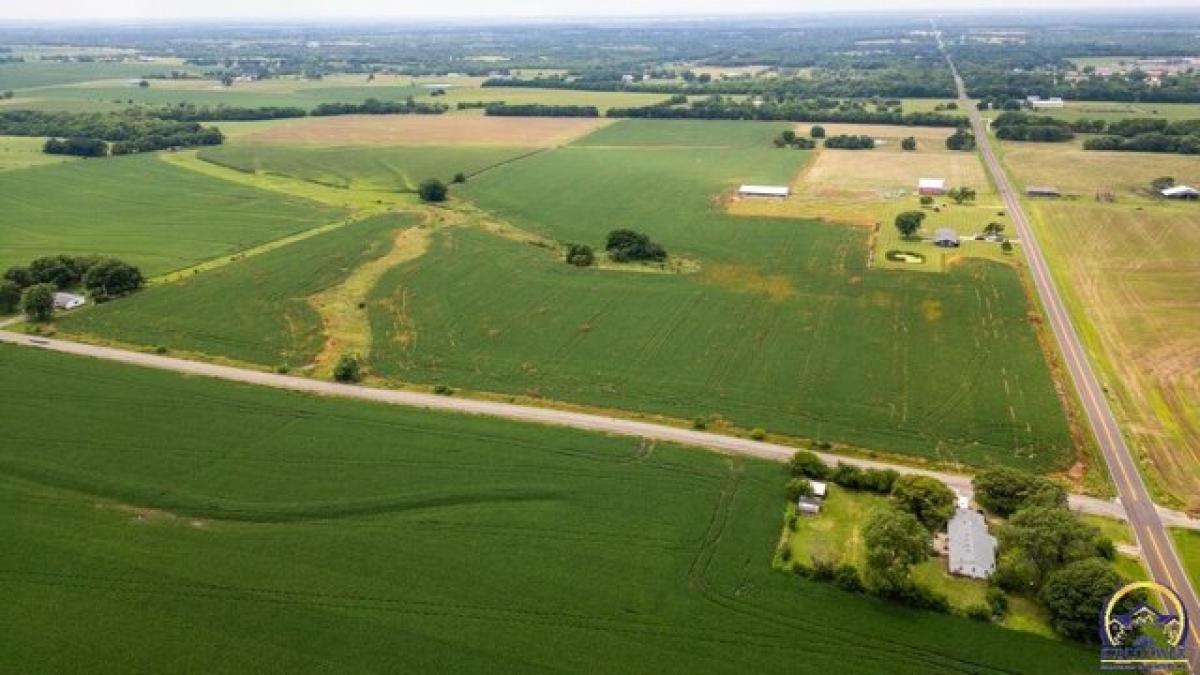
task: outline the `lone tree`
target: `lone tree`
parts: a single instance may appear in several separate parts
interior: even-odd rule
[[[948,149],[953,150],[970,151],[974,149],[976,144],[975,136],[970,132],[962,128],[958,128],[951,136],[947,137],[945,144]]]
[[[897,215],[895,219],[895,226],[904,238],[911,238],[920,228],[922,222],[927,215],[921,211],[906,211]]]
[[[1088,558],[1070,564],[1051,574],[1038,596],[1049,612],[1052,625],[1061,634],[1072,639],[1083,641],[1095,641],[1097,637],[1097,618],[1110,597],[1124,584],[1124,580],[1104,561],[1098,558]]]
[[[976,475],[972,482],[976,500],[991,513],[1006,518],[1022,508],[1037,506],[1046,507],[1066,507],[1067,497],[1065,490],[1049,479],[1010,468],[999,467],[984,471]]]
[[[988,236],[999,236],[1004,230],[1004,224],[997,221],[992,221],[985,226],[983,233]]]
[[[466,174],[462,172],[458,172],[453,175],[452,181],[453,183],[460,184],[465,183],[467,179]]]
[[[572,265],[580,267],[586,267],[592,265],[595,259],[594,252],[591,246],[584,244],[568,244],[565,256],[565,261]]]
[[[446,200],[448,192],[447,186],[440,180],[431,178],[424,181],[418,186],[418,194],[422,201],[434,203],[438,202],[442,202]]]
[[[790,145],[795,142],[796,138],[796,133],[792,130],[786,130],[781,133],[780,138],[784,143]]]
[[[886,592],[902,588],[908,584],[910,567],[923,561],[929,556],[930,534],[912,514],[892,509],[881,509],[873,514],[864,527],[863,534],[866,549],[867,577],[877,589]]]
[[[902,139],[901,144],[901,148],[906,151],[915,151],[917,148],[917,142],[915,137],[910,136]]]
[[[926,476],[910,474],[900,476],[894,483],[891,495],[893,503],[902,510],[912,514],[930,531],[937,531],[943,528],[955,512],[955,493],[939,480]]]
[[[22,292],[20,300],[20,310],[34,321],[46,321],[51,318],[54,307],[54,297],[57,287],[51,283],[39,283],[28,287]]]
[[[1153,179],[1150,184],[1154,191],[1159,191],[1173,187],[1175,184],[1175,178],[1168,176],[1164,176]]]
[[[813,125],[810,130],[810,137],[816,139],[826,138],[826,131],[824,127],[819,125]]]
[[[22,290],[18,284],[10,280],[0,280],[0,315],[9,314],[16,312],[20,305]]]
[[[353,383],[361,381],[362,375],[362,370],[360,361],[357,355],[353,354],[343,354],[335,366],[333,373],[334,379],[339,382],[348,383]]]
[[[923,206],[931,206],[935,201],[933,197],[929,195],[921,195],[919,198],[919,203]]]

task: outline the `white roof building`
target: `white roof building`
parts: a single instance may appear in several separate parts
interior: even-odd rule
[[[949,566],[950,573],[985,580],[995,572],[996,540],[988,531],[986,521],[980,512],[968,509],[959,508],[948,524]]]
[[[738,194],[742,196],[769,197],[786,197],[790,195],[790,188],[786,186],[748,185],[743,185],[738,188]]]
[[[918,192],[922,194],[939,193],[943,193],[946,191],[945,186],[945,180],[937,178],[920,178],[918,181]]]
[[[1028,101],[1031,106],[1036,109],[1045,108],[1064,108],[1064,100],[1060,97],[1052,97],[1044,99],[1035,96],[1033,97],[1028,97]]]
[[[1177,185],[1159,191],[1161,195],[1168,198],[1195,198],[1200,197],[1200,190],[1186,185]]]
[[[69,310],[86,304],[86,298],[78,295],[62,292],[55,292],[53,303],[55,309],[65,310]]]
[[[827,494],[827,483],[820,481],[810,480],[810,485],[812,489],[814,497],[821,498],[825,498]]]

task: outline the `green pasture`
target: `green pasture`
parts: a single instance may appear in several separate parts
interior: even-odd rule
[[[585,91],[520,87],[474,87],[455,87],[447,89],[445,95],[434,99],[447,104],[454,110],[458,102],[503,102],[509,105],[519,105],[530,104],[553,105],[596,106],[602,113],[613,107],[639,107],[653,105],[665,100],[668,95],[653,93],[593,91]],[[482,114],[481,109],[471,109],[463,112]]]
[[[63,155],[52,155],[41,152],[46,139],[34,137],[24,137],[0,136],[0,172],[58,163],[75,160],[76,158]]]
[[[1087,673],[1095,669],[1095,651],[952,616],[908,610],[779,573],[770,564],[777,540],[783,476],[777,465],[566,430],[281,392],[0,345],[0,405],[5,412],[5,443],[0,446],[0,587],[4,594],[5,665],[21,673],[246,672],[694,672]]]
[[[0,173],[0,267],[26,263],[34,257],[59,253],[114,255],[139,266],[151,276],[199,261],[232,253],[255,244],[281,237],[340,218],[343,211],[316,203],[219,180],[172,166],[152,154],[80,161]]]
[[[33,61],[0,64],[0,91],[9,90],[19,91],[30,88],[58,86],[97,80],[117,78],[131,79],[158,73],[164,73],[174,70],[184,70],[196,72],[203,69],[186,66],[155,63],[63,62],[43,61]]]
[[[1200,586],[1200,532],[1180,529],[1172,529],[1171,533],[1175,548],[1194,586]]]
[[[308,110],[321,103],[334,102],[361,102],[367,98],[386,100],[401,100],[409,97],[426,95],[429,90],[405,85],[393,86],[350,85],[305,87],[277,86],[256,86],[251,83],[238,83],[226,89],[214,81],[203,87],[178,88],[152,80],[149,87],[142,88],[135,85],[117,84],[102,86],[66,86],[43,88],[22,93],[36,100],[30,105],[21,106],[39,109],[106,110],[128,105],[172,105],[182,103],[212,106],[222,105],[244,107],[279,106],[297,106]]]
[[[199,157],[203,160],[247,172],[260,172],[290,176],[337,187],[377,190],[413,191],[424,179],[435,178],[448,182],[458,172],[471,176],[492,167],[533,152],[538,149],[485,146],[411,147],[367,147],[351,146],[316,148],[279,144],[246,143],[217,146],[200,150]]]
[[[786,169],[796,170],[801,166],[808,153],[784,153],[774,149],[771,140],[783,131],[792,128],[793,124],[785,122],[753,122],[713,120],[625,120],[602,128],[576,141],[573,145],[583,147],[611,146],[633,148],[649,152],[657,148],[717,149],[734,148],[748,152],[728,156],[735,166],[747,167],[764,162],[770,167],[761,176],[785,181],[790,175]],[[688,155],[707,161],[712,153],[704,155]],[[780,166],[785,167],[784,171],[775,170]],[[777,161],[765,161],[772,157]]]
[[[63,331],[96,335],[113,340],[224,356],[240,361],[270,365],[304,366],[314,358],[325,342],[320,318],[306,298],[344,280],[359,265],[388,252],[396,229],[413,224],[412,216],[388,214],[354,222],[335,230],[174,283],[153,286],[124,301],[105,304],[63,317],[59,322]]]
[[[1064,108],[1036,110],[1036,113],[1071,120],[1083,118],[1114,121],[1126,118],[1158,118],[1171,120],[1200,119],[1200,104],[1192,103],[1128,102],[1104,101],[1080,101],[1070,100],[1065,102]]]

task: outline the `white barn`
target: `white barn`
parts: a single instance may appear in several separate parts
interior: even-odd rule
[[[995,571],[996,549],[996,539],[988,532],[986,521],[980,512],[962,507],[962,502],[948,525],[949,570],[951,574],[981,579],[989,578]]]
[[[746,185],[741,185],[738,189],[738,195],[745,197],[764,197],[785,198],[790,195],[790,188],[786,186]]]
[[[918,181],[917,190],[919,195],[940,195],[946,193],[945,180],[937,178],[920,178]]]
[[[1160,193],[1163,197],[1175,199],[1195,199],[1200,198],[1200,191],[1193,187],[1182,185],[1177,185],[1161,190]]]

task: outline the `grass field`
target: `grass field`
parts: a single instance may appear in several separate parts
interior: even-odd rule
[[[1068,146],[1027,147],[1034,144],[1004,144],[1005,162],[1020,184],[1033,184],[1053,178],[1063,190],[1078,194],[1078,199],[1027,200],[1041,243],[1046,248],[1093,359],[1101,366],[1103,378],[1134,438],[1138,454],[1160,496],[1186,508],[1200,505],[1200,334],[1195,317],[1200,305],[1200,266],[1193,255],[1200,245],[1200,205],[1168,202],[1147,196],[1143,190],[1152,178],[1171,174],[1184,184],[1200,181],[1200,169],[1194,159],[1169,155],[1087,152]],[[1099,187],[1112,190],[1117,201],[1103,204],[1091,198]]]
[[[297,395],[0,345],[0,405],[6,412],[6,442],[0,448],[0,583],[9,611],[3,614],[6,665],[23,673],[177,671],[216,673],[429,671],[450,672],[794,672],[985,673],[1020,672],[1087,673],[1095,669],[1095,651],[949,616],[907,610],[778,573],[769,566],[778,535],[782,475],[778,466],[674,447],[476,418]]]
[[[292,144],[230,144],[200,150],[199,157],[203,160],[243,171],[285,175],[337,187],[377,190],[415,191],[420,182],[428,178],[436,178],[448,183],[459,171],[469,177],[489,168],[537,150],[537,148],[516,148],[497,146],[398,147],[366,147],[348,146],[324,148],[297,147]]]
[[[1143,118],[1159,118],[1171,120],[1194,119],[1200,118],[1200,104],[1189,103],[1088,101],[1066,101],[1062,108],[1037,110],[1037,114],[1043,114],[1064,119],[1100,119],[1111,121],[1132,117]]]
[[[1193,586],[1200,586],[1200,533],[1188,530],[1172,529],[1171,534],[1174,545],[1189,576]]]
[[[356,222],[334,230],[179,282],[151,287],[126,301],[99,305],[64,317],[59,323],[64,331],[92,334],[123,342],[169,347],[173,350],[214,354],[245,362],[276,366],[303,367],[314,360],[327,340],[320,316],[309,300],[312,296],[342,282],[358,267],[389,252],[397,229],[413,224],[411,216],[383,215]]]
[[[87,160],[0,173],[0,267],[27,263],[34,257],[61,253],[113,255],[140,266],[145,274],[156,275],[197,261],[232,253],[257,243],[273,239],[340,218],[341,210],[211,178],[171,166],[151,154],[98,160]]]
[[[482,101],[491,102],[503,102],[510,105],[528,104],[594,106],[603,114],[611,107],[638,107],[652,105],[665,100],[667,96],[663,94],[627,92],[581,91],[519,87],[456,87],[447,90],[446,95],[437,99],[454,107],[459,101],[472,102]],[[483,114],[480,109],[462,111],[466,113]]]
[[[0,64],[0,90],[14,90],[18,92],[34,87],[47,87],[110,78],[137,78],[144,75],[173,70],[197,70],[193,68],[179,65],[165,66],[161,64],[149,63],[116,63],[94,62],[90,63],[35,61]]]
[[[0,136],[0,171],[7,171],[72,161],[77,158],[61,155],[53,155],[42,153],[45,138]]]

